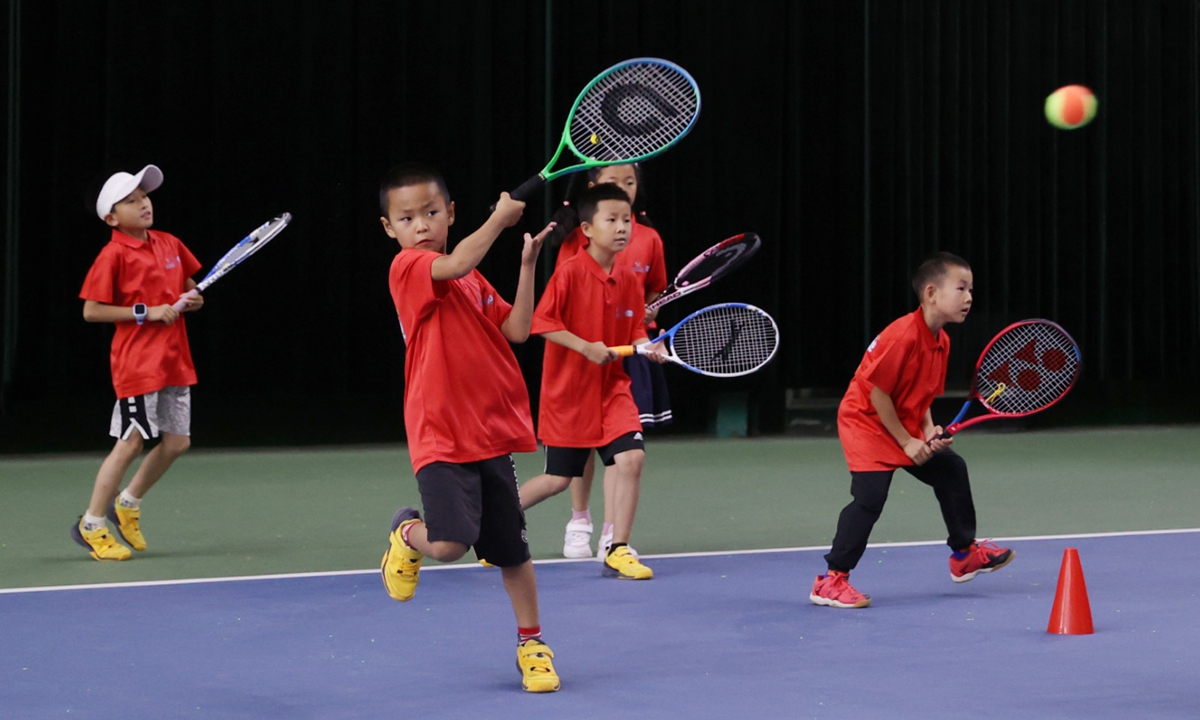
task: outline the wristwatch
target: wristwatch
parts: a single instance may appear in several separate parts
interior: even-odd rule
[[[148,314],[147,306],[143,303],[135,303],[132,309],[133,315],[138,325],[142,325],[144,322]]]

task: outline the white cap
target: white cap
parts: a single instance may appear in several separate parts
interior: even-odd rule
[[[148,165],[135,175],[124,172],[115,173],[105,183],[99,194],[96,205],[96,211],[101,220],[110,212],[115,204],[131,194],[139,187],[147,193],[156,189],[163,183],[163,175],[160,169],[154,165]]]

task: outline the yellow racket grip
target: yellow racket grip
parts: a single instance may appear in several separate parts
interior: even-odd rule
[[[635,346],[631,345],[620,346],[610,347],[610,349],[616,352],[621,357],[629,357],[635,355],[637,351]]]

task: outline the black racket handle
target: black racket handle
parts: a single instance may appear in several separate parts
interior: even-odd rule
[[[524,202],[535,195],[544,185],[546,180],[539,174],[530,178],[515,189],[509,193],[511,199]],[[489,212],[494,212],[496,207],[494,204],[489,208]]]

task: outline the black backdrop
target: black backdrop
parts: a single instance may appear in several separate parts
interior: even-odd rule
[[[375,187],[386,168],[404,159],[424,159],[444,169],[458,208],[457,239],[478,225],[495,196],[541,167],[577,92],[599,70],[626,57],[662,56],[686,66],[701,86],[704,105],[697,127],[675,150],[645,165],[644,199],[665,240],[671,271],[723,236],[754,229],[767,243],[752,268],[667,309],[667,321],[713,300],[746,300],[774,313],[785,336],[780,358],[766,370],[741,381],[715,381],[671,371],[679,432],[704,431],[717,393],[748,392],[756,432],[783,431],[785,388],[843,389],[870,337],[914,305],[906,277],[920,257],[940,248],[968,257],[976,270],[976,308],[966,325],[953,329],[952,383],[965,388],[976,353],[995,331],[1021,316],[1051,317],[1072,331],[1084,349],[1081,387],[1044,422],[1181,420],[1200,416],[1198,395],[1176,390],[1200,369],[1200,213],[1197,3],[1081,0],[793,2],[714,1],[292,2],[7,0],[5,19],[6,137],[5,366],[1,450],[103,448],[111,394],[107,357],[111,329],[82,322],[78,287],[108,233],[89,208],[104,176],[152,162],[164,169],[165,183],[154,195],[157,227],[178,234],[206,264],[267,217],[288,209],[297,219],[275,243],[209,292],[207,307],[188,321],[198,373],[194,428],[198,445],[399,440],[402,436],[403,346],[385,283],[395,244],[380,230]],[[1045,95],[1068,82],[1088,84],[1101,99],[1097,121],[1073,133],[1052,129],[1041,115]],[[548,208],[539,200],[480,267],[507,297],[515,286],[520,231],[537,229]],[[542,341],[534,340],[516,349],[536,397]]]

